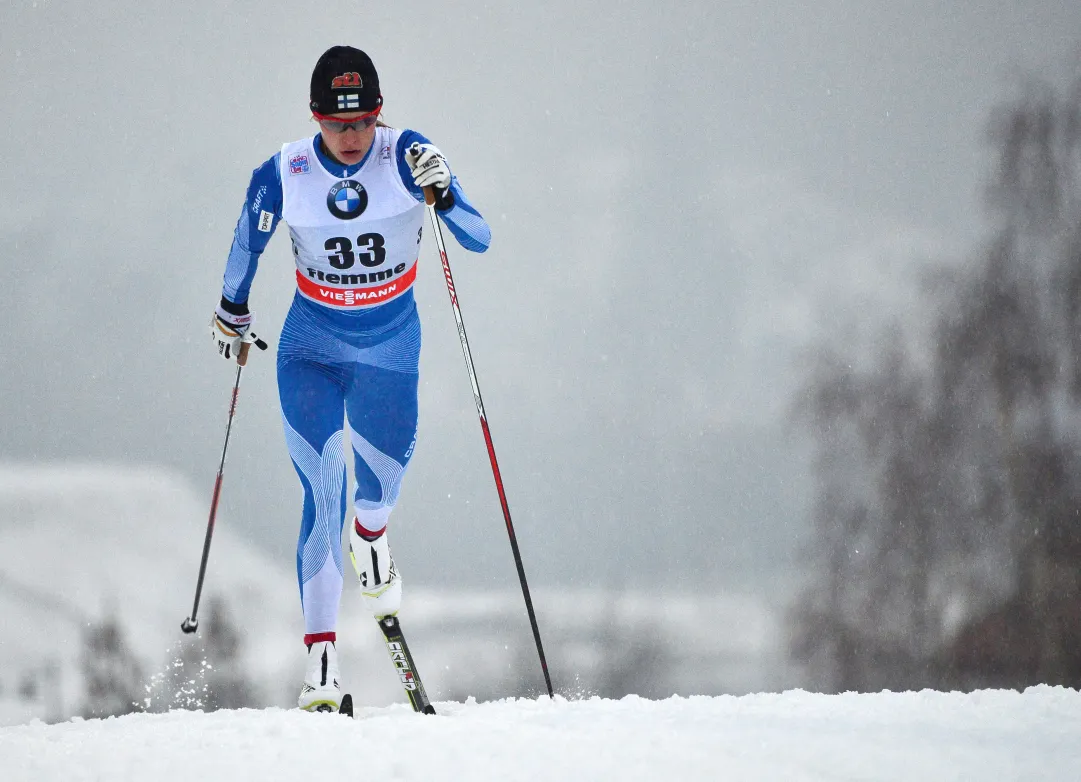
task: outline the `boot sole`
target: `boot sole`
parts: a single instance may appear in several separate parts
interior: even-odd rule
[[[353,704],[351,695],[347,693],[342,696],[340,703],[326,700],[314,702],[308,706],[300,709],[312,713],[337,713],[352,717],[353,715]]]

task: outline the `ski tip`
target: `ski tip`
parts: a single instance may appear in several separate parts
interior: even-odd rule
[[[349,717],[353,717],[353,703],[351,694],[346,693],[342,697],[338,712]]]
[[[433,715],[437,714],[434,708],[429,702],[423,709],[423,714]]]

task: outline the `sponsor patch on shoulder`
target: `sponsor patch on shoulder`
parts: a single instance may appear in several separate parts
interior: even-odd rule
[[[273,213],[263,210],[260,214],[260,219],[258,225],[258,230],[262,232],[270,232],[273,225]]]
[[[392,159],[391,145],[385,145],[380,149],[379,162],[382,165],[386,165],[390,163]]]
[[[289,171],[291,175],[306,174],[310,172],[310,165],[307,153],[300,153],[291,156],[289,159]]]

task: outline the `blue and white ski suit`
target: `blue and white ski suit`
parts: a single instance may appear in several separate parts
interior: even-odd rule
[[[334,162],[323,151],[319,135],[284,145],[281,151],[254,170],[226,266],[222,297],[231,304],[245,305],[260,256],[281,219],[288,223],[296,263],[297,291],[282,330],[277,352],[277,378],[286,444],[305,493],[296,562],[307,635],[335,632],[343,577],[341,535],[347,511],[344,449],[345,427],[353,450],[356,489],[353,509],[360,524],[369,534],[382,531],[398,498],[403,474],[415,447],[418,415],[418,370],[421,330],[412,288],[424,218],[423,195],[414,182],[403,153],[414,142],[429,143],[419,132],[378,126],[372,147],[362,161],[350,167]],[[490,241],[490,227],[465,196],[456,177],[452,177],[453,206],[438,215],[464,248],[484,253]]]

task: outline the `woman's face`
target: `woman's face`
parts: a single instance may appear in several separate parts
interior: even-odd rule
[[[344,130],[336,130],[328,123],[320,122],[323,142],[328,152],[337,160],[346,165],[353,165],[360,162],[373,144],[376,128],[374,117],[370,117],[372,123],[366,127],[361,123],[350,126]],[[365,112],[345,112],[333,114],[333,119],[343,121],[366,116]]]

